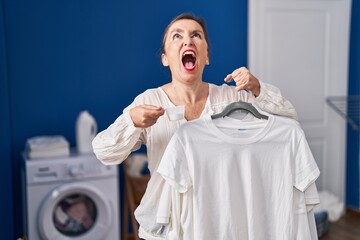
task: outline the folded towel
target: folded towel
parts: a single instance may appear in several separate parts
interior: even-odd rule
[[[30,138],[27,141],[27,148],[31,151],[40,151],[52,149],[56,149],[65,147],[69,147],[69,143],[68,142],[63,136],[59,135],[55,135],[53,136],[38,136]]]
[[[30,159],[33,158],[51,157],[62,156],[69,156],[70,152],[69,144],[67,140],[62,136],[58,135],[53,135],[55,136],[38,136],[30,138],[26,141],[25,152],[26,150],[27,155]]]

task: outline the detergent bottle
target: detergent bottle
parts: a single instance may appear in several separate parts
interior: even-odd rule
[[[78,152],[82,154],[88,154],[93,152],[92,145],[92,141],[96,135],[97,133],[97,124],[94,118],[88,111],[85,110],[80,112],[76,121],[76,143]]]

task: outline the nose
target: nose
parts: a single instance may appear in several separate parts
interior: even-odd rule
[[[184,45],[187,46],[193,46],[192,38],[190,37],[186,37],[184,40]]]

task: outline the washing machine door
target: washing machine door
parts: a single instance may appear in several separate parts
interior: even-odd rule
[[[112,213],[110,204],[106,197],[100,190],[86,183],[74,183],[62,185],[51,192],[50,192],[43,204],[38,216],[38,226],[41,237],[45,240],[75,240],[104,239],[112,226],[114,212]]]

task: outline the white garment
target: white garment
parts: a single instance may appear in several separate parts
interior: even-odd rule
[[[178,232],[180,239],[238,239],[259,240],[316,239],[311,228],[315,229],[312,213],[308,214],[308,210],[312,211],[312,205],[317,204],[319,200],[316,188],[309,188],[315,181],[320,173],[304,135],[303,131],[297,122],[291,119],[269,115],[269,120],[250,119],[246,120],[239,120],[227,118],[212,120],[210,116],[205,116],[181,126],[170,141],[163,155],[158,171],[174,189],[181,193],[186,193],[175,206],[181,209],[180,217],[170,221],[180,222],[181,228]],[[158,216],[165,220],[166,215],[162,211]],[[159,211],[165,210],[159,205]],[[183,232],[188,237],[183,237]],[[301,192],[296,195],[295,191]],[[193,191],[186,194],[189,190]]]
[[[294,217],[294,239],[299,240],[317,240],[318,238],[315,220],[314,211],[314,207],[320,203],[320,199],[315,183],[313,183],[303,192],[293,187],[293,195]]]
[[[166,108],[174,106],[164,91],[160,88],[148,90],[136,97],[134,101],[129,106],[125,108],[123,114],[118,117],[108,128],[97,134],[92,143],[94,151],[97,157],[105,165],[118,164],[125,160],[131,152],[139,149],[142,144],[146,144],[149,169],[152,175],[145,194],[136,212],[137,221],[140,223],[139,236],[146,239],[161,239],[163,230],[162,226],[156,223],[156,215],[157,207],[164,183],[163,179],[156,171],[168,143],[174,132],[187,120],[170,121],[166,115],[159,118],[156,124],[146,129],[136,128],[133,123],[130,117],[129,110],[136,106],[144,104],[159,106]],[[234,87],[224,84],[220,86],[209,84],[209,95],[201,116],[208,114],[215,114],[221,112],[228,104],[238,100],[247,101],[252,101],[253,104],[264,111],[275,114],[289,116],[296,119],[297,115],[295,110],[291,103],[282,97],[280,91],[276,88],[268,84],[261,83],[261,91],[259,96],[254,98],[252,94],[245,91],[237,92]]]
[[[193,218],[193,208],[192,201],[188,200],[193,198],[193,188],[190,188],[187,192],[181,193],[167,182],[166,181],[159,203],[157,217],[157,223],[165,225],[167,233],[165,240],[194,239]],[[294,231],[293,235],[295,240],[317,240],[318,238],[314,212],[314,206],[320,203],[319,197],[315,183],[313,183],[303,192],[293,187],[293,227]]]

